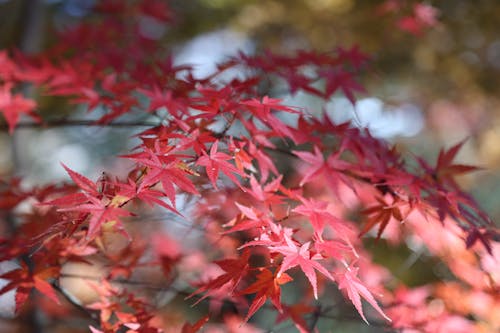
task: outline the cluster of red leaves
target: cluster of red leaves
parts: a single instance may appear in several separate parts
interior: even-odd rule
[[[426,3],[416,2],[412,4],[412,1],[392,0],[387,0],[379,6],[377,11],[379,15],[391,15],[396,16],[396,26],[403,31],[416,36],[420,36],[428,29],[434,27],[438,24],[437,18],[439,14],[439,10],[431,5]]]
[[[100,301],[82,306],[99,313],[99,327],[91,326],[92,332],[162,332],[162,326],[152,306],[130,292],[112,285],[119,278],[128,279],[142,267],[160,267],[168,286],[182,295],[210,301],[213,312],[225,301],[233,302],[240,311],[246,311],[241,322],[247,321],[269,301],[279,314],[277,322],[290,318],[301,333],[315,329],[304,318],[319,311],[312,303],[330,284],[336,284],[366,322],[362,298],[391,326],[389,317],[397,318],[394,327],[418,328],[419,322],[401,321],[397,309],[409,304],[404,297],[378,297],[390,293],[383,285],[386,277],[364,249],[359,237],[378,225],[377,239],[392,224],[403,223],[417,213],[428,218],[419,218],[420,225],[453,219],[469,248],[480,240],[487,252],[492,252],[491,239],[499,235],[491,222],[470,196],[461,191],[454,179],[455,175],[471,171],[474,167],[452,164],[462,143],[440,153],[436,167],[419,158],[417,170],[386,143],[347,123],[335,124],[326,115],[315,119],[307,111],[284,105],[280,99],[262,95],[259,87],[285,81],[291,92],[302,91],[327,99],[340,92],[354,103],[354,93],[364,91],[355,78],[369,58],[357,48],[339,49],[329,53],[300,52],[293,56],[281,56],[270,53],[254,56],[241,54],[219,65],[217,72],[207,78],[195,79],[189,66],[173,66],[172,58],[141,33],[141,18],[147,15],[166,25],[171,16],[163,1],[136,2],[104,1],[91,24],[84,23],[65,33],[56,48],[34,58],[0,52],[0,81],[4,90],[0,108],[13,132],[21,113],[27,113],[38,120],[35,102],[11,91],[21,83],[31,83],[49,96],[65,96],[75,103],[87,103],[90,112],[98,107],[105,112],[96,122],[107,123],[132,112],[150,114],[159,120],[159,124],[136,135],[142,143],[121,158],[133,161],[134,166],[127,175],[105,176],[95,182],[63,165],[75,186],[52,185],[41,188],[23,189],[18,179],[4,184],[0,193],[0,208],[11,216],[22,202],[32,208],[10,225],[19,229],[0,240],[0,261],[20,259],[21,267],[0,276],[10,281],[0,291],[16,290],[16,310],[20,310],[33,288],[55,300],[70,297],[59,283],[65,264],[77,262],[92,265],[99,261],[107,267],[100,286],[93,283]],[[140,236],[130,231],[127,221],[145,211],[167,211],[166,227],[180,220],[203,235],[193,248],[178,244],[170,237],[159,236],[151,247],[132,246]],[[300,304],[286,304],[281,299],[281,287],[301,278],[301,271],[310,285]],[[345,217],[351,206],[348,199],[362,206],[363,226]],[[246,76],[223,82],[221,74],[232,68],[244,69]],[[110,236],[121,237],[127,245],[119,251],[111,251],[108,244]],[[186,286],[180,291],[174,283],[180,276],[189,276],[195,291]],[[181,332],[197,332],[209,317],[192,324],[185,323]],[[197,268],[188,263],[199,253],[205,253]],[[292,164],[296,170],[285,176],[286,164]],[[388,312],[377,301],[390,305]]]

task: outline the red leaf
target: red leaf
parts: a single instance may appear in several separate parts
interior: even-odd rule
[[[317,285],[317,279],[315,270],[317,270],[330,279],[334,280],[333,276],[320,264],[316,261],[323,258],[319,255],[315,255],[311,256],[309,249],[310,242],[305,243],[298,247],[289,237],[285,235],[286,245],[274,246],[269,246],[269,251],[280,253],[284,255],[284,258],[276,277],[279,277],[286,271],[294,267],[299,266],[309,281],[313,289],[314,295],[316,299],[318,298]]]
[[[93,182],[87,178],[80,174],[72,170],[65,165],[66,164],[61,163],[63,167],[67,172],[75,184],[81,189],[88,194],[95,197],[99,196],[99,192],[97,190],[97,185]]]
[[[18,313],[27,300],[29,296],[31,289],[32,288],[23,287],[21,286],[17,288],[15,296],[15,301],[16,305],[15,309],[15,313]]]
[[[234,183],[239,185],[239,180],[233,175],[236,174],[242,176],[244,175],[235,167],[231,164],[225,161],[233,159],[228,155],[218,151],[218,140],[212,144],[209,155],[204,152],[203,156],[199,157],[196,163],[199,165],[204,166],[207,174],[215,189],[217,189],[217,185],[216,183],[219,174],[219,170],[221,171],[233,181]]]
[[[377,312],[383,316],[386,320],[391,321],[391,319],[385,315],[383,311],[378,305],[372,294],[370,292],[357,277],[358,268],[350,265],[345,272],[336,275],[338,283],[339,289],[346,291],[347,295],[355,307],[358,312],[366,323],[368,323],[363,313],[361,299],[361,297],[366,300],[369,304],[373,306]]]
[[[200,288],[196,291],[188,296],[187,299],[202,292],[208,291],[208,294],[199,299],[196,303],[198,303],[205,298],[209,296],[211,292],[217,291],[227,284],[230,283],[230,293],[232,293],[237,286],[241,279],[247,274],[249,267],[248,261],[250,257],[250,251],[247,249],[245,249],[240,257],[235,259],[227,259],[214,262],[227,273],[223,274],[205,284]]]
[[[283,306],[283,312],[279,314],[276,320],[278,323],[288,318],[292,319],[293,323],[300,333],[310,333],[309,327],[303,317],[305,315],[314,312],[317,308],[301,303],[296,304]]]
[[[9,133],[12,134],[19,120],[20,114],[25,113],[38,122],[41,121],[38,115],[33,112],[37,104],[32,100],[24,98],[22,95],[18,94],[12,95],[11,92],[11,84],[5,84],[0,87],[0,112],[2,112],[8,124],[9,129]]]
[[[209,319],[209,316],[205,316],[197,321],[196,323],[192,325],[186,322],[183,326],[182,329],[181,333],[194,333],[198,332]]]
[[[34,287],[43,294],[48,297],[55,302],[55,303],[60,304],[60,302],[57,296],[55,291],[51,285],[49,283],[42,279],[37,276],[34,276],[33,279],[34,283]]]
[[[293,153],[305,162],[309,164],[308,169],[307,168],[303,178],[300,183],[300,186],[302,186],[311,180],[321,172],[324,170],[324,159],[323,154],[320,149],[316,146],[314,146],[314,153],[303,151],[293,151]]]
[[[259,273],[255,282],[239,293],[242,294],[250,294],[257,293],[250,307],[247,315],[245,319],[245,322],[261,307],[265,304],[266,300],[269,298],[275,307],[282,313],[281,298],[281,290],[280,286],[293,280],[288,274],[282,273],[279,277],[276,273],[274,274],[269,270],[265,268],[261,268]]]

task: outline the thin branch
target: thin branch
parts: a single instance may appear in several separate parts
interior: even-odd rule
[[[63,127],[125,127],[123,128],[132,127],[154,127],[160,125],[158,122],[146,121],[136,120],[138,121],[116,121],[108,123],[100,123],[95,120],[71,119],[58,119],[54,120],[47,120],[40,123],[30,122],[21,122],[16,125],[16,129],[32,129],[41,129]],[[0,124],[0,131],[4,131],[4,132],[8,130],[8,124]]]
[[[79,311],[85,315],[89,317],[97,324],[99,324],[98,316],[98,312],[97,311],[93,311],[87,308],[81,304],[79,303],[72,297],[62,288],[60,287],[58,283],[52,283],[52,287],[60,293],[65,299],[68,302],[75,308]]]
[[[172,291],[184,296],[188,296],[192,294],[191,293],[177,288],[171,285],[165,286],[152,285],[149,281],[143,281],[124,279],[110,279],[109,282],[112,283],[124,285],[137,286],[145,289],[157,291]],[[71,278],[89,280],[98,282],[106,278],[101,276],[94,276],[81,274],[67,273],[60,274],[60,278]]]

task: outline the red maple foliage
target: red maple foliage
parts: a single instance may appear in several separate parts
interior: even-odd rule
[[[36,101],[16,91],[26,84],[48,96],[63,96],[73,103],[86,105],[90,114],[99,108],[99,116],[91,119],[96,124],[112,124],[124,116],[149,116],[157,122],[136,135],[141,143],[120,158],[134,162],[126,174],[106,175],[94,181],[62,164],[74,184],[57,184],[28,188],[18,179],[4,179],[0,185],[0,206],[3,222],[11,228],[2,232],[0,240],[0,260],[18,263],[18,268],[0,275],[7,282],[0,290],[0,295],[15,290],[15,312],[20,313],[35,307],[57,316],[33,291],[83,315],[88,329],[93,332],[196,332],[205,327],[207,332],[259,331],[252,319],[261,312],[277,311],[276,325],[289,319],[300,332],[315,332],[320,318],[343,318],[347,304],[326,304],[340,292],[364,321],[407,332],[434,332],[455,331],[461,324],[469,332],[480,332],[485,325],[494,330],[500,327],[487,309],[477,310],[472,304],[458,311],[446,293],[471,290],[493,308],[500,309],[498,260],[500,252],[499,232],[471,196],[461,191],[454,176],[477,169],[452,162],[462,143],[440,153],[435,167],[419,157],[412,161],[389,144],[348,123],[336,124],[325,114],[315,118],[306,110],[290,106],[261,87],[273,82],[285,82],[291,94],[301,91],[326,100],[339,93],[355,104],[355,94],[365,92],[357,77],[368,67],[369,58],[357,46],[321,53],[301,51],[293,55],[279,55],[269,52],[259,55],[239,54],[218,65],[216,72],[205,78],[195,78],[190,65],[174,66],[172,57],[141,32],[141,22],[146,16],[166,25],[173,22],[172,10],[162,1],[102,1],[90,17],[61,34],[55,47],[33,57],[10,51],[0,51],[0,109],[12,134],[24,113],[43,126],[52,124],[39,115]],[[432,286],[411,289],[374,260],[362,241],[367,237],[383,238],[389,228],[393,231],[386,237],[393,243],[405,244],[405,237],[442,260],[454,275],[456,289]],[[400,20],[401,28],[416,34],[425,26],[435,25],[436,12],[426,5],[417,4],[412,17]],[[185,312],[181,320],[174,321],[163,318],[161,308],[181,302],[200,304],[195,321]],[[84,280],[91,301],[77,298],[77,291],[67,281],[73,279]],[[154,230],[147,226],[149,213],[164,213],[163,225]],[[292,285],[300,289],[300,300],[284,296],[284,290]],[[224,80],[225,71],[242,68],[246,76]],[[400,1],[393,1],[383,10],[394,11]],[[18,215],[16,208],[22,204],[29,207]],[[100,272],[95,275],[85,272],[94,266]],[[73,264],[84,268],[75,272],[69,269]]]

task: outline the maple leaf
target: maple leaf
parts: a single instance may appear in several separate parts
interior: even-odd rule
[[[443,148],[439,153],[436,165],[432,172],[432,176],[437,179],[439,179],[443,182],[447,182],[451,184],[456,188],[459,188],[453,178],[454,175],[462,174],[482,169],[478,167],[460,164],[452,164],[452,162],[463,145],[467,141],[465,139],[458,143],[446,151]]]
[[[14,61],[12,61],[5,50],[1,50],[3,51],[0,51],[0,77],[2,80],[7,82],[12,80],[14,75],[18,70],[16,65]]]
[[[349,253],[350,254],[354,254],[355,258],[359,256],[350,242],[343,242],[335,240],[317,240],[314,245],[316,250],[320,253],[325,253],[328,258],[334,258],[338,260],[342,260],[345,258],[345,254]]]
[[[289,86],[290,92],[293,96],[297,91],[301,90],[305,91],[317,96],[321,96],[323,94],[319,90],[311,85],[313,83],[314,79],[303,74],[297,72],[293,69],[288,69],[278,74],[284,78],[287,82]]]
[[[357,92],[364,93],[366,91],[363,86],[356,82],[353,77],[353,74],[347,71],[340,69],[333,69],[335,70],[322,71],[322,76],[326,79],[325,98],[331,97],[339,88],[353,105],[355,104],[355,100],[354,93]]]
[[[21,179],[17,178],[13,178],[7,182],[7,181],[0,181],[0,186],[5,188],[0,191],[0,210],[11,210],[28,197],[29,197],[29,193],[27,193],[20,188]]]
[[[232,227],[228,230],[222,234],[226,234],[233,233],[239,231],[243,231],[251,229],[260,228],[268,228],[272,223],[272,221],[262,213],[250,207],[244,206],[235,202],[235,204],[242,213],[242,217],[241,215],[229,222],[224,225],[224,227]]]
[[[180,246],[175,239],[162,234],[158,234],[153,237],[152,242],[155,253],[159,258],[161,262],[161,267],[165,276],[169,277],[171,272],[175,265],[181,258],[182,254]]]
[[[98,197],[100,194],[98,190],[97,191],[97,186],[95,182],[94,182],[82,175],[72,170],[65,165],[66,164],[61,163],[63,167],[69,175],[75,184],[87,194],[94,197]]]
[[[290,305],[283,305],[283,311],[277,316],[276,322],[279,323],[283,321],[288,318],[292,320],[295,326],[299,331],[301,333],[310,333],[310,330],[306,322],[303,317],[306,314],[312,313],[317,310],[315,307],[307,305],[302,303]]]
[[[493,255],[492,250],[492,248],[489,239],[499,235],[495,235],[495,232],[491,230],[486,230],[474,227],[472,227],[468,232],[468,234],[465,241],[466,245],[467,248],[471,248],[477,241],[480,241],[490,255]]]
[[[279,204],[283,202],[283,196],[277,194],[277,192],[281,183],[283,176],[281,175],[275,179],[263,186],[257,181],[252,174],[250,177],[250,184],[251,188],[247,189],[247,193],[254,197],[258,201],[267,203],[268,205]]]
[[[366,54],[360,51],[359,46],[360,45],[355,45],[349,49],[341,48],[343,47],[338,47],[337,50],[339,58],[339,60],[343,62],[345,61],[349,61],[355,69],[359,69],[370,60],[370,57]]]
[[[217,115],[221,113],[233,113],[238,105],[238,103],[234,100],[232,95],[234,94],[233,89],[227,86],[219,90],[208,88],[197,88],[198,92],[200,92],[202,96],[198,98],[192,99],[193,105],[192,103],[191,107],[202,112],[200,115],[194,116],[197,118],[211,119]]]
[[[367,233],[371,229],[376,225],[380,224],[376,239],[379,240],[383,232],[392,218],[396,219],[397,221],[402,222],[405,220],[406,216],[401,210],[401,201],[395,199],[392,204],[388,204],[384,199],[377,197],[376,199],[379,204],[367,208],[362,211],[364,214],[368,215],[368,219],[364,226],[359,235],[360,237]]]
[[[104,223],[108,223],[108,226],[112,226],[116,229],[121,229],[123,227],[119,218],[133,215],[130,212],[122,208],[113,206],[103,202],[103,201],[93,197],[89,197],[88,202],[77,206],[59,209],[59,211],[72,211],[90,213],[89,223],[87,237],[90,239],[94,238],[98,234],[101,227]]]
[[[187,156],[172,153],[174,147],[168,145],[165,152],[161,152],[159,142],[155,141],[155,149],[160,150],[158,154],[144,145],[142,153],[121,156],[132,159],[150,168],[142,181],[137,187],[136,191],[137,195],[147,195],[151,198],[157,196],[158,193],[151,192],[142,194],[144,191],[148,192],[148,187],[154,186],[157,182],[161,183],[167,197],[175,208],[175,203],[176,193],[174,185],[187,192],[193,194],[198,195],[199,193],[194,185],[187,175],[196,174],[187,167],[179,158]],[[165,208],[172,209],[172,207],[167,207]]]
[[[60,268],[55,266],[37,270],[33,273],[24,262],[21,262],[21,267],[17,269],[9,271],[0,275],[0,279],[5,279],[10,281],[0,289],[0,295],[16,288],[16,293],[15,297],[16,303],[15,312],[18,312],[27,299],[32,288],[36,289],[41,293],[49,298],[56,303],[61,304],[54,289],[46,280],[53,277],[58,276]]]
[[[379,314],[383,316],[386,320],[391,321],[391,318],[387,317],[383,311],[379,306],[373,296],[370,292],[357,277],[357,273],[359,268],[352,265],[346,267],[346,271],[336,275],[337,280],[339,289],[346,291],[347,295],[364,321],[368,324],[368,322],[364,316],[362,308],[361,297],[367,301]]]
[[[321,239],[322,235],[326,222],[327,218],[333,217],[327,210],[328,206],[327,202],[311,199],[301,198],[301,204],[294,208],[292,211],[293,212],[309,217],[309,220],[313,228],[315,234]]]
[[[33,277],[33,283],[35,288],[43,294],[48,297],[55,302],[55,303],[60,304],[60,302],[52,286],[47,282],[41,278],[36,275],[34,276]]]
[[[152,112],[157,110],[163,107],[167,108],[168,111],[177,116],[179,116],[179,110],[181,113],[185,113],[187,108],[185,104],[180,101],[177,101],[173,96],[173,92],[170,90],[163,93],[159,88],[155,86],[152,92],[141,88],[139,91],[149,98],[150,102],[149,103],[148,112]]]
[[[223,172],[230,179],[236,184],[239,185],[240,183],[234,175],[235,174],[242,176],[244,175],[235,167],[231,164],[225,161],[233,159],[232,157],[224,153],[218,151],[218,141],[215,141],[212,145],[208,156],[205,151],[202,156],[199,157],[196,163],[197,164],[205,167],[208,176],[211,182],[215,189],[218,189],[216,182],[219,174],[219,170]]]
[[[310,165],[306,171],[299,185],[302,186],[313,179],[317,175],[324,171],[325,164],[323,154],[319,148],[315,144],[314,149],[314,153],[303,151],[294,151],[292,152],[302,160]]]
[[[247,273],[250,266],[248,262],[251,252],[247,249],[245,249],[240,257],[233,259],[227,259],[216,261],[215,262],[225,273],[210,281],[185,298],[190,298],[202,292],[208,291],[208,293],[199,299],[195,304],[199,303],[201,301],[217,290],[222,289],[225,285],[229,284],[229,293],[232,293],[240,281]]]
[[[312,286],[315,298],[318,299],[317,284],[317,279],[315,270],[317,270],[333,281],[334,277],[320,264],[316,260],[324,259],[321,255],[316,254],[311,257],[310,251],[309,250],[310,242],[307,242],[298,247],[292,239],[286,235],[283,236],[287,245],[269,246],[269,250],[273,252],[281,253],[284,257],[277,275],[279,277],[286,271],[294,267],[299,266],[306,276]]]
[[[242,105],[248,106],[251,112],[260,120],[270,127],[277,133],[280,135],[289,137],[291,139],[296,142],[295,136],[290,128],[272,114],[270,110],[277,110],[285,112],[295,114],[299,112],[291,107],[287,106],[281,104],[282,99],[271,98],[264,96],[260,102],[258,99],[245,100],[240,102],[241,106]]]
[[[280,174],[279,173],[274,163],[271,158],[254,144],[251,142],[249,142],[249,154],[253,156],[258,163],[261,174],[261,179],[265,181],[268,177],[271,171],[276,175]]]
[[[177,214],[180,214],[176,209],[162,200],[160,199],[166,195],[163,192],[156,190],[143,186],[137,186],[137,184],[129,178],[129,184],[119,184],[120,190],[114,200],[119,200],[124,202],[124,203],[131,199],[136,198],[141,200],[151,206],[154,204],[161,206]]]
[[[7,122],[9,129],[9,133],[12,134],[18,122],[20,115],[24,113],[28,115],[39,123],[41,121],[40,117],[33,112],[37,104],[32,100],[24,98],[21,94],[16,94],[12,95],[11,90],[12,84],[5,84],[0,87],[0,112],[2,112]]]
[[[294,208],[292,212],[308,217],[314,232],[315,237],[319,240],[323,239],[322,235],[326,224],[332,227],[338,237],[343,238],[348,242],[349,237],[352,233],[352,231],[347,225],[345,221],[331,214],[328,209],[329,205],[328,202],[312,199],[308,199],[301,196],[298,196],[301,202],[301,204]]]
[[[278,276],[275,271],[274,275],[268,268],[260,268],[259,273],[255,282],[243,290],[238,293],[243,294],[250,294],[257,293],[255,296],[253,301],[249,308],[248,313],[244,321],[246,322],[257,310],[263,306],[268,298],[269,298],[275,307],[282,313],[281,298],[281,290],[280,286],[293,280],[288,274],[284,273]]]
[[[194,333],[198,332],[209,319],[209,316],[205,316],[198,320],[196,323],[192,324],[192,325],[187,322],[183,325],[181,333]]]

